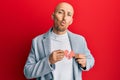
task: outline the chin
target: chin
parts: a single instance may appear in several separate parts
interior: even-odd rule
[[[63,32],[66,31],[66,28],[57,28],[57,31]]]
[[[59,25],[61,26],[55,26],[55,29],[58,31],[63,32],[67,30],[67,27],[65,26]]]

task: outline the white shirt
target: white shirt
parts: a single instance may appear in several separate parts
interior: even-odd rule
[[[55,70],[53,70],[53,72],[54,80],[73,80],[73,72],[72,59],[67,59],[69,58],[64,57],[62,60],[55,63]],[[66,33],[62,35],[58,35],[53,32],[50,34],[52,34],[51,37],[51,52],[53,52],[55,50],[60,50],[58,49],[63,50],[68,50],[70,53],[71,49],[70,42],[69,41],[68,34]]]

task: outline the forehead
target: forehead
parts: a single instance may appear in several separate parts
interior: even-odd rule
[[[71,5],[67,3],[60,3],[60,5],[59,3],[55,9],[55,11],[62,10],[73,13],[74,11],[72,5]]]

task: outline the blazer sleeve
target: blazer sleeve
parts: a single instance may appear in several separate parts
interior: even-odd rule
[[[82,69],[80,70],[86,71],[90,70],[94,65],[95,61],[94,58],[91,53],[87,46],[87,44],[85,38],[83,38],[84,51],[85,55],[86,53],[87,60],[86,67],[85,68],[79,67]]]
[[[39,53],[37,53],[39,52],[34,49],[36,49],[35,42],[34,40],[33,40],[30,52],[28,58],[24,67],[24,74],[27,79],[38,78],[38,77],[42,77],[53,71],[53,67],[52,69],[49,63],[49,56],[47,56],[43,58],[38,61],[36,58],[36,55],[37,57]]]

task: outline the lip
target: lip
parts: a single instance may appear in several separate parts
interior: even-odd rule
[[[62,21],[61,24],[63,26],[67,23],[64,21]]]

